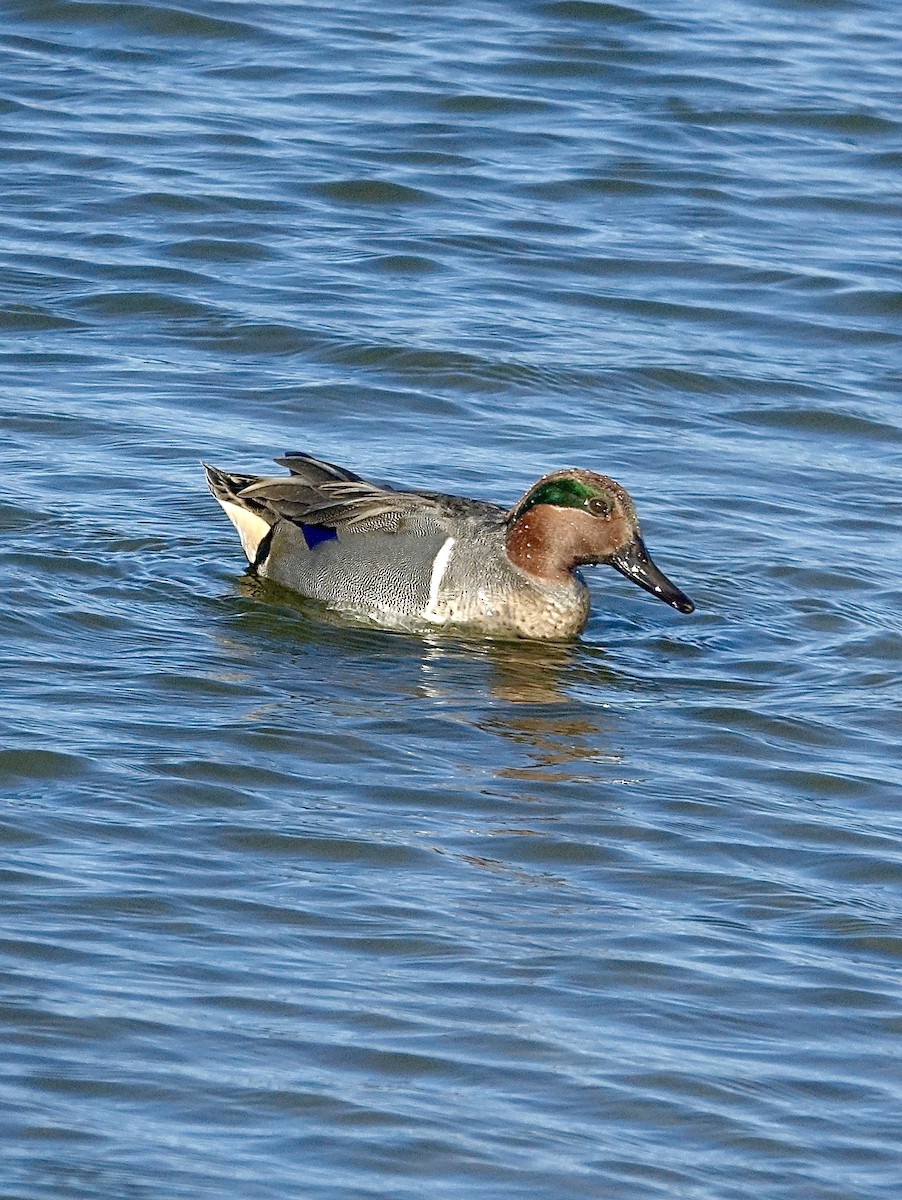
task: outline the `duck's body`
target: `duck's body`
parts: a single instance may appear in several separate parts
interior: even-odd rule
[[[366,617],[381,625],[416,631],[445,626],[484,636],[559,640],[573,637],[586,625],[590,593],[574,568],[581,563],[608,562],[681,611],[692,611],[692,603],[653,566],[640,539],[633,505],[625,491],[609,478],[585,471],[558,472],[542,478],[510,511],[489,503],[436,493],[419,493],[379,487],[346,470],[299,453],[275,460],[290,470],[290,477],[264,477],[227,473],[205,465],[209,487],[237,529],[249,562],[259,575],[334,608]]]

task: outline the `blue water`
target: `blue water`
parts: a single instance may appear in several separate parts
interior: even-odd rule
[[[0,1194],[4,1200],[423,1200],[897,1200],[902,1184],[900,741],[902,226],[902,29],[895,0],[607,4],[584,0],[391,4],[22,0],[5,5],[0,37],[0,521],[4,602],[0,841]],[[589,572],[593,617],[575,645],[481,644],[380,633],[324,618],[245,577],[239,541],[205,489],[198,459],[258,473],[286,448],[308,450],[374,478],[510,503],[543,472],[575,464],[614,475],[634,494],[654,559],[698,604],[683,617],[602,567]]]

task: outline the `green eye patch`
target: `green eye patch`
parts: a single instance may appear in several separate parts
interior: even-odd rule
[[[587,501],[598,494],[596,490],[574,478],[565,478],[546,482],[538,487],[526,497],[516,514],[517,520],[536,505],[547,504],[560,507],[583,508]]]

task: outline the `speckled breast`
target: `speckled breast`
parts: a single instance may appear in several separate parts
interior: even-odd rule
[[[471,545],[464,543],[446,547],[447,559],[431,608],[431,618],[435,623],[468,627],[488,635],[548,640],[566,639],[575,636],[585,624],[589,610],[589,594],[583,582],[575,577],[570,585],[548,586],[530,577],[510,564],[500,544],[493,552],[476,556]]]

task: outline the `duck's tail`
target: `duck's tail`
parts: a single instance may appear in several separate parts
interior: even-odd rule
[[[226,472],[202,462],[209,489],[237,530],[244,551],[250,564],[255,567],[265,555],[271,530],[277,518],[265,505],[250,498],[242,498],[241,491],[260,480],[260,476]]]

